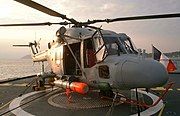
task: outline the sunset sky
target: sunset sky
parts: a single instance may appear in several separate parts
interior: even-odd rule
[[[56,11],[67,15],[67,17],[73,18],[79,21],[87,21],[87,19],[101,19],[122,17],[126,16],[147,15],[151,14],[172,13],[180,13],[180,0],[33,0]],[[102,28],[115,31],[118,33],[125,33],[131,37],[135,44],[137,48],[146,49],[147,52],[151,52],[151,44],[155,45],[158,48],[163,52],[180,51],[180,18],[176,18],[172,19],[163,19],[153,20],[135,21],[119,22],[107,24],[105,23],[95,24],[98,26],[102,25]],[[46,47],[48,42],[56,38],[55,35],[56,30],[61,26],[55,25],[53,26],[24,27],[0,27],[0,59],[10,59],[19,58],[25,55],[29,54],[30,50],[27,48],[15,48],[11,46],[14,44],[26,44],[31,41],[38,40],[42,37],[41,42],[42,48]],[[9,23],[17,23],[50,22],[60,22],[63,21],[59,18],[50,16],[34,9],[16,2],[12,0],[0,0],[0,24]]]

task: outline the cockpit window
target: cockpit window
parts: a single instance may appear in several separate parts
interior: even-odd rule
[[[117,43],[108,43],[110,44],[106,44],[109,55],[113,55],[118,54],[118,48],[119,48]]]
[[[132,48],[130,43],[127,39],[125,42],[124,40],[124,45],[126,49],[128,52],[129,53],[133,53],[133,48]]]
[[[117,37],[103,37],[103,39],[104,39],[108,54],[109,55],[116,55],[125,54],[126,52],[122,45],[122,44],[118,39]]]
[[[138,53],[136,48],[134,44],[130,39],[131,38],[126,38],[124,39],[120,39],[121,42],[128,53],[133,54],[137,54]]]
[[[102,34],[97,32],[97,33],[92,36],[93,44],[94,42],[93,46],[95,51],[94,55],[96,56],[96,62],[100,62],[104,60],[108,55],[113,55],[130,54],[136,54],[138,53],[134,45],[128,36],[120,36],[118,37],[117,35],[113,36],[109,35],[102,35]]]
[[[94,45],[95,49],[95,53],[97,61],[98,62],[105,60],[104,59],[107,55],[106,47],[104,43],[103,39],[101,35],[97,35],[93,37]]]

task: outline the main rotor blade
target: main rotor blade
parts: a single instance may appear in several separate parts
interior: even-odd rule
[[[0,24],[0,26],[46,26],[46,25],[50,26],[54,24],[64,25],[73,24],[68,22],[64,21],[66,22],[54,23],[49,22],[41,23],[26,23],[22,24],[24,23],[20,24]]]
[[[107,23],[119,21],[125,21],[136,20],[140,20],[155,19],[170,18],[175,18],[180,17],[180,13],[176,13],[172,14],[166,14],[154,15],[140,16],[126,17],[111,19],[97,20],[91,20],[93,21],[88,20],[87,22],[82,22],[82,24],[89,25],[87,24],[92,24],[102,22],[107,22]]]
[[[35,9],[47,14],[52,16],[59,17],[63,19],[65,19],[73,23],[74,24],[78,23],[76,20],[72,19],[66,17],[66,15],[61,14],[55,11],[40,4],[30,0],[13,0],[15,1],[23,4]]]

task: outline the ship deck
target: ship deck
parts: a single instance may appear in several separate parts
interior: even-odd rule
[[[56,89],[49,88],[48,90],[44,91],[33,92],[31,88],[24,92],[26,85],[33,79],[26,79],[4,84],[0,84],[0,114],[5,116],[24,115],[51,116],[49,115],[57,116],[61,115],[62,116],[79,116],[84,115],[88,116],[97,115],[109,115],[116,116],[123,115],[121,116],[137,115],[137,108],[136,106],[120,102],[115,103],[114,107],[110,109],[113,100],[105,100],[99,97],[97,91],[93,91],[88,94],[83,96],[78,94],[72,93],[72,100],[70,103],[67,99],[66,95],[63,90],[54,88]],[[179,111],[180,101],[180,74],[170,74],[170,80],[176,83],[169,91],[167,95],[163,100],[157,107],[145,109],[146,108],[141,108],[141,115],[146,115],[149,111],[152,115],[159,116],[169,116],[169,115],[173,116],[180,115],[180,109]],[[152,95],[157,96],[164,91],[164,87],[160,87],[156,88],[152,88],[149,93],[150,94],[145,94],[145,92],[141,90],[139,92],[139,96],[140,100],[143,100],[148,103],[152,103],[153,101]],[[120,91],[121,94],[128,96],[132,98],[134,95],[132,91]],[[21,94],[24,94],[20,97],[17,97]]]

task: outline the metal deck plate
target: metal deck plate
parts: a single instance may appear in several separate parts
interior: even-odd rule
[[[83,95],[76,93],[72,92],[71,95],[71,101],[69,102],[65,92],[57,94],[56,94],[52,96],[48,99],[48,103],[53,106],[61,108],[72,109],[82,109],[99,108],[104,107],[111,106],[112,102],[112,100],[108,99],[104,99],[100,97],[98,92],[96,91],[91,91],[93,92],[89,92],[87,95]],[[124,102],[116,102],[115,105],[119,105],[123,103]]]

